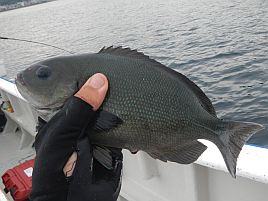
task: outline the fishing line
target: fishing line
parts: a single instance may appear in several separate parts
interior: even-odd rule
[[[8,40],[19,41],[24,42],[33,43],[37,44],[51,47],[57,49],[67,52],[70,54],[74,54],[74,52],[69,51],[65,49],[52,45],[40,42],[23,39],[20,39],[16,38],[6,37],[0,36],[0,40]],[[15,92],[18,97],[19,97],[20,93],[19,95],[18,90],[15,84],[14,86]],[[0,78],[4,79],[6,80],[8,79],[5,79],[6,75],[2,76],[0,76]],[[10,81],[9,79],[8,81]]]
[[[69,51],[59,47],[52,45],[40,42],[23,39],[13,38],[8,37],[4,37],[0,36],[0,40],[10,40],[17,41],[26,42],[33,43],[37,44],[51,47],[67,52],[70,54],[74,54],[74,52]]]

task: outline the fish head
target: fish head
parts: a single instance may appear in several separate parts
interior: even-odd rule
[[[33,65],[26,69],[18,73],[15,82],[19,92],[32,106],[38,110],[54,111],[62,107],[65,101],[71,96],[79,89],[77,76],[75,70],[70,63],[64,62],[60,60],[54,59],[44,61]]]

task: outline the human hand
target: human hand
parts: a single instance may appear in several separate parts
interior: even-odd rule
[[[93,106],[93,110],[95,111],[99,108],[103,101],[107,92],[108,88],[108,81],[105,75],[104,75],[100,73],[96,73],[86,81],[86,82],[74,96],[75,96],[83,100],[89,104],[89,105]]]
[[[90,133],[83,134],[89,123],[93,121],[95,112],[101,105],[108,89],[108,79],[102,74],[99,73],[92,76],[73,97],[69,99],[62,109],[47,123],[41,127],[36,139],[36,154],[35,165],[33,175],[33,188],[31,194],[30,199],[34,201],[53,200],[61,201],[83,200],[116,200],[118,196],[120,188],[120,182],[122,163],[122,156],[121,149],[115,149],[109,148],[112,154],[116,156],[116,160],[119,159],[119,164],[114,170],[108,170],[95,160],[92,155],[92,148],[90,144],[88,136]],[[69,182],[67,182],[66,177],[68,178]]]
[[[95,111],[99,108],[103,101],[107,92],[108,88],[108,81],[105,75],[104,75],[100,73],[96,73],[86,81],[86,82],[74,96],[79,98],[86,102],[90,105],[93,106],[93,110]],[[69,158],[63,169],[64,174],[68,177],[72,176],[75,165],[77,158],[77,152],[73,152],[71,156]]]

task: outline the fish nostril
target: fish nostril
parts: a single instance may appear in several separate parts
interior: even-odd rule
[[[26,69],[26,71],[30,71],[34,68],[32,67],[30,67]]]

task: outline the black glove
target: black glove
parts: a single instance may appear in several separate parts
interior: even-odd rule
[[[32,191],[30,195],[30,200],[35,201],[51,200],[56,201],[85,201],[89,200],[102,201],[115,201],[119,195],[122,164],[122,156],[121,149],[110,148],[112,154],[115,162],[115,166],[113,170],[108,170],[92,157],[92,147],[89,142],[88,137],[84,132],[91,121],[93,121],[95,113],[90,105],[78,98],[72,96],[62,109],[46,124],[40,125],[40,130],[36,138],[35,147],[37,152],[32,180]],[[74,171],[71,177],[66,178],[63,172],[63,168],[68,159],[75,150],[78,155]]]
[[[112,170],[107,169],[103,166],[95,159],[93,159],[92,154],[92,147],[89,146],[89,142],[87,137],[85,137],[79,141],[77,145],[78,151],[77,150],[78,156],[73,174],[70,178],[70,185],[68,195],[68,201],[79,201],[77,200],[86,201],[116,201],[119,194],[120,189],[120,185],[122,162],[122,156],[121,160],[117,161],[116,167]]]
[[[4,113],[1,109],[1,106],[0,108],[0,131],[1,133],[4,129],[4,125],[5,126],[7,120]]]

